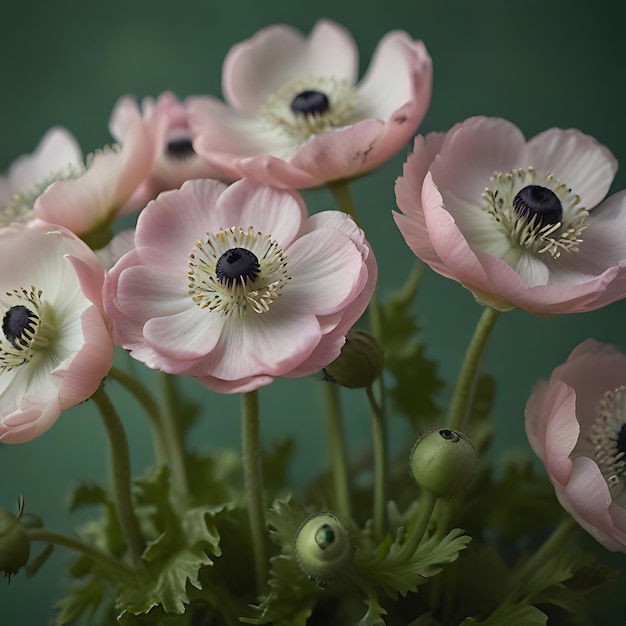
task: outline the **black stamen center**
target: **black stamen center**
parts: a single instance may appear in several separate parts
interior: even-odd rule
[[[530,185],[523,188],[518,192],[513,200],[513,206],[517,215],[521,217],[526,217],[529,221],[536,215],[536,223],[540,223],[544,225],[555,225],[562,221],[563,212],[561,202],[554,192],[544,187],[537,185]]]
[[[28,341],[28,337],[25,336],[25,331],[29,331],[29,333],[34,333],[36,327],[37,315],[23,305],[17,305],[10,308],[5,314],[2,323],[2,330],[7,340],[16,348],[22,348]]]
[[[184,160],[196,154],[194,150],[191,138],[187,137],[181,137],[179,138],[168,141],[165,148],[165,154],[170,158],[177,160]]]
[[[248,281],[253,282],[259,274],[260,270],[260,266],[257,257],[250,251],[244,248],[232,248],[223,254],[216,263],[216,275],[218,280],[222,283],[231,284],[237,281],[247,282]]]
[[[295,96],[291,103],[290,108],[295,115],[307,115],[322,114],[329,110],[330,106],[328,98],[324,93],[314,90],[306,90]]]
[[[617,453],[626,453],[626,424],[623,424],[619,432],[617,438]]]

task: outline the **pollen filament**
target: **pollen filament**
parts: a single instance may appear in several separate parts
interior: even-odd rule
[[[196,242],[195,248],[189,255],[189,294],[194,302],[201,308],[228,317],[240,318],[251,312],[262,314],[268,311],[288,281],[287,262],[282,248],[268,235],[255,231],[251,226],[246,230],[236,227],[214,233],[207,233],[205,238]],[[252,253],[258,261],[258,272],[253,278],[244,275],[228,281],[220,280],[217,270],[218,261],[227,251],[242,248]]]
[[[259,110],[258,114],[268,131],[277,131],[291,139],[295,148],[308,140],[311,136],[321,134],[348,125],[350,121],[350,116],[357,102],[357,90],[345,80],[339,79],[333,76],[307,76],[297,79],[285,85],[269,97]],[[328,106],[323,112],[318,111],[304,114],[295,114],[291,107],[292,102],[298,95],[313,91],[318,92],[327,98]]]
[[[590,440],[594,448],[595,459],[611,491],[613,497],[620,494],[623,489],[626,476],[626,452],[625,448],[626,440],[626,387],[621,386],[614,390],[607,391],[604,395],[597,408],[597,417],[591,429]]]
[[[513,245],[539,255],[547,253],[556,260],[564,252],[578,252],[578,244],[582,243],[580,236],[587,227],[588,211],[580,205],[581,199],[551,173],[543,175],[538,174],[533,167],[515,169],[508,172],[496,172],[491,177],[489,186],[482,195],[485,202],[483,210],[487,212]],[[530,185],[540,185],[553,192],[562,204],[562,217],[559,222],[544,224],[537,215],[520,215],[514,208],[514,199],[519,191]]]

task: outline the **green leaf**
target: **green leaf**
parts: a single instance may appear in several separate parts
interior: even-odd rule
[[[163,558],[151,564],[143,575],[137,578],[132,587],[122,587],[115,604],[120,612],[119,619],[125,618],[132,625],[131,615],[145,614],[155,607],[160,606],[164,612],[181,614],[185,613],[185,606],[189,601],[187,593],[187,582],[199,589],[201,586],[197,575],[201,567],[212,564],[211,560],[205,553],[189,549],[181,549],[167,558]]]
[[[187,584],[201,590],[199,575],[201,568],[214,564],[209,555],[217,556],[221,555],[220,538],[215,521],[216,516],[225,510],[224,506],[202,506],[190,508],[180,513],[172,505],[169,499],[169,473],[166,467],[161,467],[156,473],[136,482],[138,503],[142,505],[146,517],[152,524],[155,536],[147,545],[143,555],[144,569],[131,586],[122,587],[116,601],[116,605],[122,616],[145,614],[155,607],[159,607],[166,613],[183,614],[189,601]]]
[[[462,621],[460,626],[473,626],[479,624],[482,626],[545,626],[547,623],[547,615],[538,609],[528,604],[520,605],[512,605],[508,604],[500,607],[489,617],[482,622],[470,617]]]
[[[108,496],[105,490],[99,485],[91,483],[81,483],[72,489],[69,495],[69,509],[71,513],[80,507],[84,506],[102,504],[106,504],[108,500]]]
[[[55,626],[62,626],[70,622],[83,616],[92,615],[99,607],[105,599],[102,587],[102,580],[96,577],[92,577],[81,585],[75,585],[71,587],[63,599],[57,603],[54,607],[59,612],[55,620]]]
[[[400,545],[404,540],[403,536],[398,536],[392,545],[377,553],[377,558],[364,560],[363,557],[355,559],[354,567],[356,572],[356,580],[362,579],[364,590],[369,586],[381,588],[395,600],[399,594],[405,596],[410,592],[416,592],[418,586],[425,583],[429,577],[436,575],[442,570],[443,566],[456,560],[460,552],[465,549],[471,540],[461,529],[452,529],[443,539],[433,535],[423,540],[413,555],[408,560],[400,549]],[[381,554],[387,554],[385,558],[379,558]]]
[[[389,392],[396,408],[408,417],[416,429],[423,428],[424,421],[433,419],[440,414],[434,397],[443,385],[437,375],[435,363],[426,358],[423,343],[416,337],[421,328],[416,315],[411,309],[420,281],[423,266],[417,266],[402,289],[393,293],[386,303],[381,308],[381,341],[385,349],[385,368],[395,377],[395,385]]]
[[[380,604],[377,594],[370,591],[367,595],[366,602],[367,606],[367,610],[364,616],[359,621],[355,626],[385,626],[385,622],[383,616],[387,614],[387,612]]]

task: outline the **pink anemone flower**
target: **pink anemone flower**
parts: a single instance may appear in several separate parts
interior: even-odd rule
[[[186,103],[180,100],[171,92],[163,92],[156,100],[152,98],[143,98],[140,108],[134,99],[124,96],[118,100],[112,113],[109,125],[110,131],[114,138],[123,146],[127,141],[132,139],[133,127],[138,116],[140,116],[150,137],[153,150],[151,167],[146,177],[133,193],[127,204],[129,208],[142,208],[162,191],[178,188],[186,180],[200,178],[218,178],[217,173],[209,164],[196,154],[193,148],[191,132],[189,126],[189,115]]]
[[[36,200],[34,206],[35,216],[47,222],[65,227],[87,241],[95,248],[103,246],[110,238],[110,225],[116,218],[138,208],[129,205],[129,200],[149,174],[152,165],[153,141],[138,111],[129,110],[126,116],[126,133],[124,146],[106,147],[87,157],[87,167],[79,176],[54,182]]]
[[[102,309],[101,292],[104,279],[104,269],[95,255],[83,242],[70,232],[33,219],[28,225],[14,224],[0,229],[0,307],[2,318],[0,341],[0,441],[4,443],[21,443],[29,441],[42,434],[55,423],[61,412],[89,398],[109,371],[113,357],[113,343],[110,330]]]
[[[396,200],[402,214],[394,214],[395,221],[412,251],[440,274],[459,282],[472,291],[478,301],[502,311],[519,308],[538,314],[555,314],[581,312],[597,309],[626,296],[626,192],[621,191],[605,199],[617,169],[617,162],[608,149],[578,130],[549,129],[526,142],[519,128],[506,120],[477,117],[456,125],[448,133],[418,136],[396,186]]]
[[[220,172],[224,180],[248,177],[279,187],[310,188],[335,180],[352,178],[379,167],[405,146],[421,122],[430,103],[433,64],[423,43],[400,31],[389,32],[379,43],[368,71],[358,84],[358,47],[349,32],[335,22],[320,20],[308,38],[289,26],[275,25],[261,30],[250,39],[231,48],[223,64],[222,87],[227,105],[209,96],[188,98],[191,124],[195,136],[194,149]]]
[[[578,523],[600,543],[610,550],[626,552],[626,357],[614,347],[588,339],[572,351],[565,363],[555,369],[548,382],[542,382],[530,397],[526,407],[526,431],[530,444],[545,466],[559,501]]]
[[[53,181],[78,177],[84,171],[83,156],[79,143],[67,129],[57,126],[48,130],[41,139],[33,153],[20,156],[10,167],[6,176],[0,176],[0,225],[6,225],[13,222],[25,222],[33,217],[33,208],[35,201]]]
[[[377,270],[374,256],[362,232],[346,214],[330,211],[308,217],[302,198],[295,191],[275,189],[246,179],[229,186],[214,180],[190,180],[177,190],[162,193],[141,212],[136,226],[135,248],[122,257],[107,274],[104,289],[104,306],[112,321],[115,341],[152,369],[193,376],[207,387],[224,393],[246,392],[267,384],[279,376],[301,376],[316,372],[338,356],[347,331],[365,310],[374,288]]]

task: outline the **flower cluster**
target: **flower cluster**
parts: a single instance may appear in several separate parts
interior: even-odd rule
[[[626,190],[608,195],[618,165],[610,150],[579,130],[551,128],[527,141],[515,124],[500,118],[472,117],[445,131],[415,136],[430,104],[433,66],[425,45],[402,30],[384,35],[360,79],[356,41],[340,24],[321,19],[307,37],[286,25],[269,26],[230,50],[223,63],[223,101],[206,94],[181,99],[170,91],[138,102],[126,95],[115,103],[108,126],[115,143],[84,157],[76,139],[64,128],[49,129],[32,154],[19,157],[0,181],[0,442],[25,443],[41,435],[69,408],[91,399],[104,420],[112,454],[112,489],[82,486],[74,495],[72,505],[103,504],[108,512],[75,539],[52,532],[20,502],[18,516],[0,510],[0,572],[38,569],[48,552],[30,562],[32,542],[60,543],[82,553],[71,573],[84,584],[60,606],[59,626],[81,615],[102,615],[102,622],[149,623],[247,623],[286,626],[329,624],[545,624],[550,615],[578,616],[581,579],[593,590],[611,579],[607,570],[582,558],[557,559],[553,554],[576,522],[608,550],[626,552],[626,358],[614,347],[587,340],[531,395],[525,410],[529,445],[545,466],[549,481],[514,468],[495,475],[478,460],[491,439],[489,378],[479,371],[480,358],[499,314],[515,309],[542,315],[585,313],[626,298]],[[413,148],[394,187],[398,211],[390,214],[414,255],[434,270],[470,289],[483,311],[445,413],[436,406],[440,383],[423,351],[412,306],[419,282],[415,274],[384,303],[376,294],[378,263],[349,196],[349,182],[378,168],[412,142]],[[258,391],[278,378],[310,377],[325,391],[330,473],[315,481],[303,506],[287,494],[286,451],[263,450],[260,437]],[[222,452],[203,455],[187,448],[186,436],[197,412],[176,386],[177,376],[187,376],[212,392],[241,395],[243,448],[240,462]],[[151,416],[158,466],[133,483],[124,426],[108,393],[109,381],[124,386]],[[365,390],[372,417],[372,452],[360,461],[346,459],[339,389]],[[388,458],[386,427],[391,414],[405,417],[414,434],[400,465]],[[133,372],[113,365],[115,349],[156,372],[167,399],[158,400]],[[558,531],[530,558],[525,549],[540,537],[537,527],[514,525],[523,516],[553,523]],[[309,211],[306,189],[329,187],[341,210]],[[506,513],[496,512],[502,492],[517,500]],[[119,217],[136,214],[133,230],[122,230]],[[494,581],[488,594],[466,578]],[[510,551],[499,550],[513,534]]]

